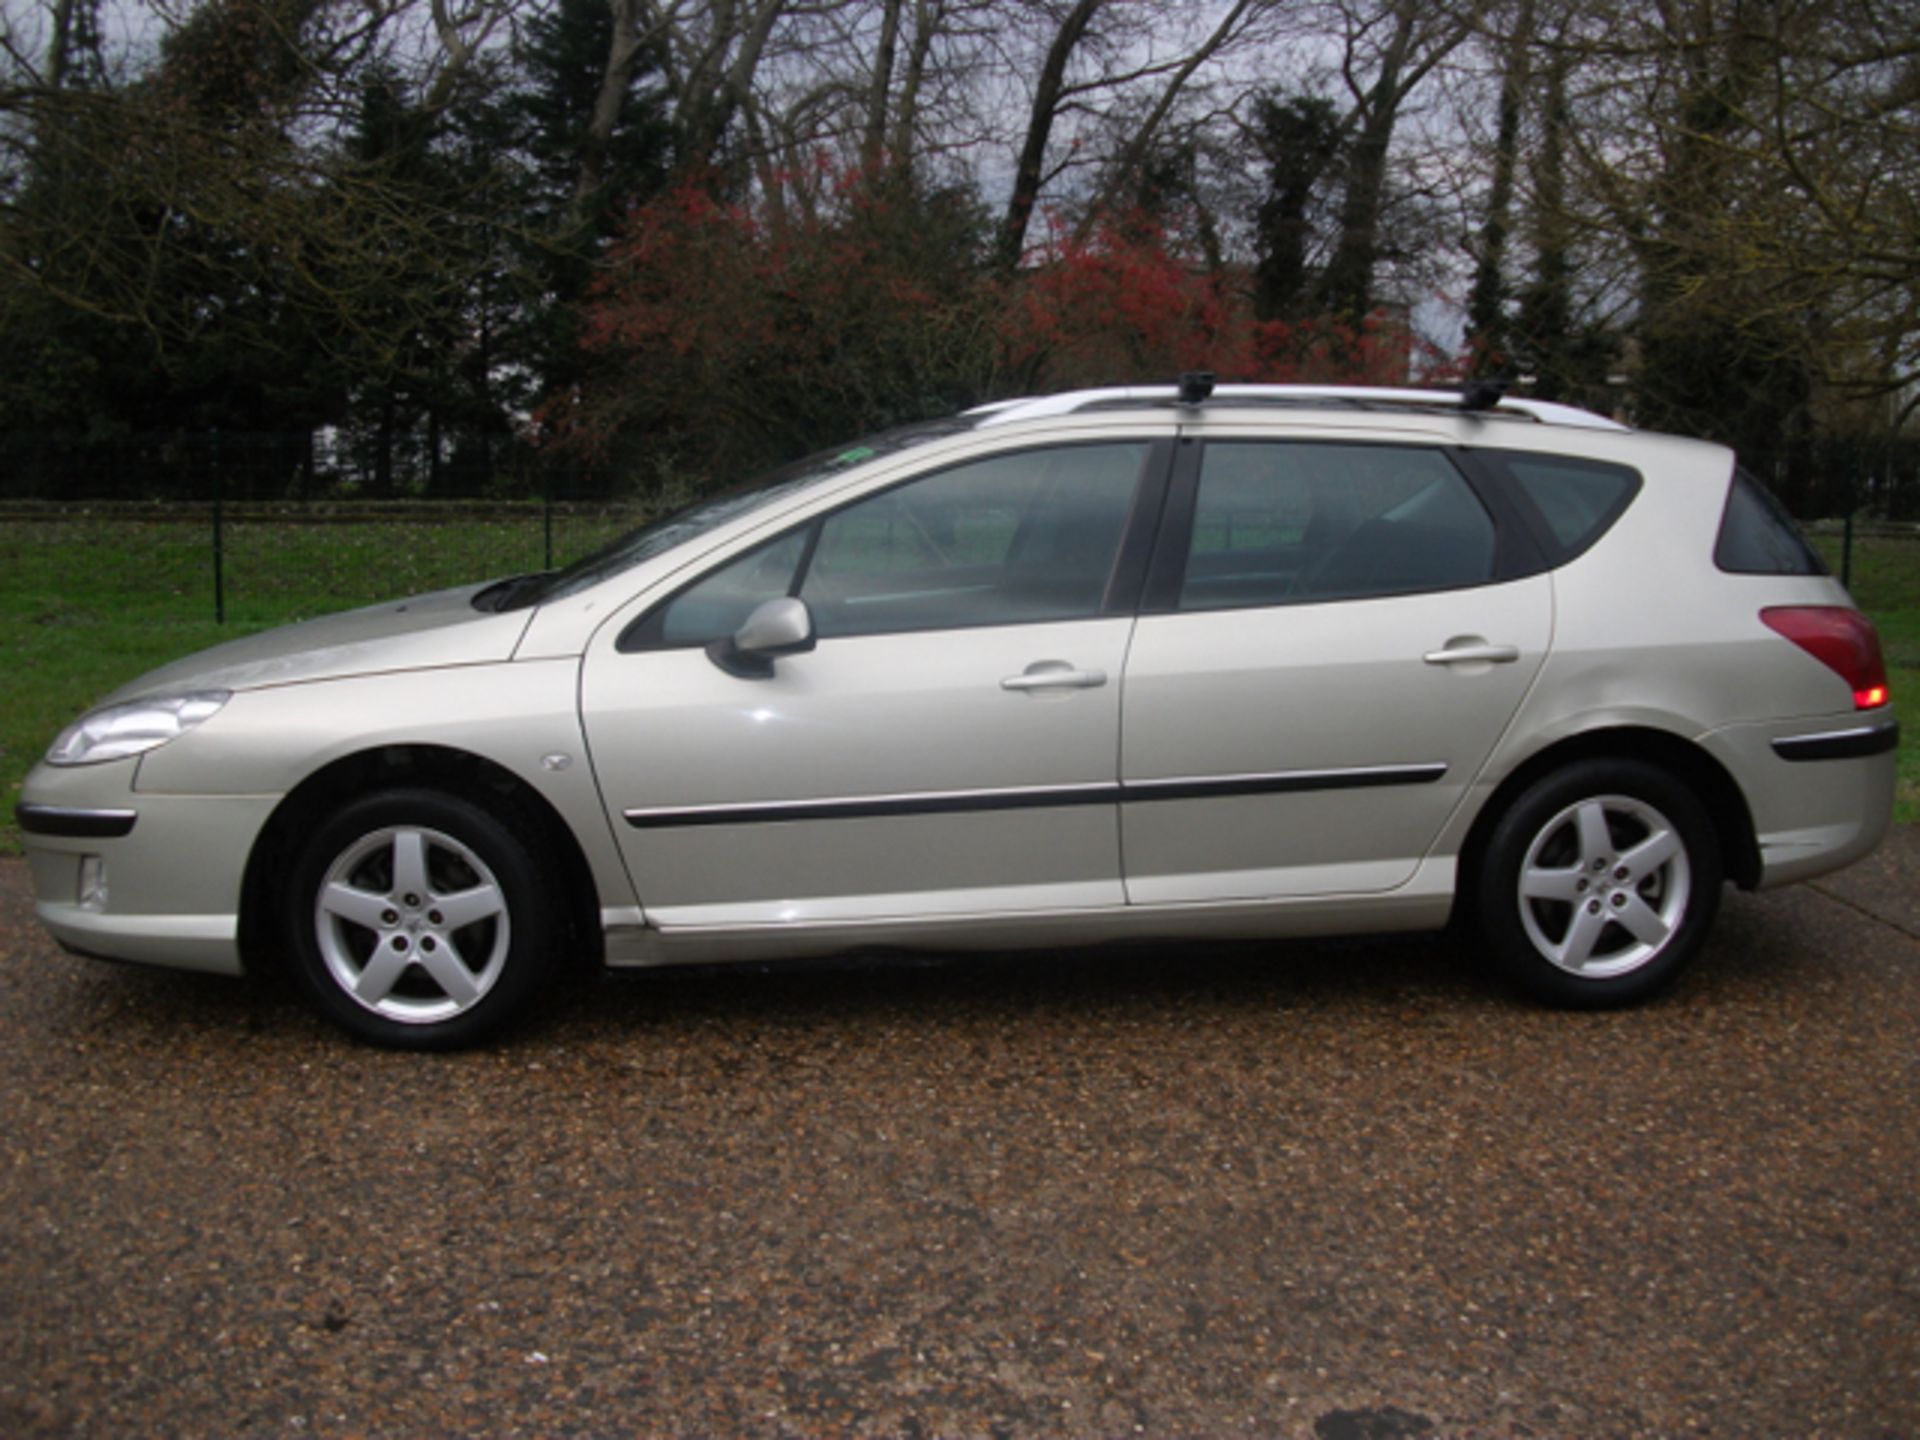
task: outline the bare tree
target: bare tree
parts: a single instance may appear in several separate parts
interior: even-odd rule
[[[755,107],[755,87],[783,20],[837,5],[831,0],[816,0],[808,6],[795,0],[611,0],[634,8],[638,38],[656,49],[671,98],[676,134],[676,161],[684,173],[710,172],[718,167],[729,132],[738,118]]]
[[[1255,19],[1280,7],[1276,0],[1232,0],[1209,30],[1182,37],[1170,50],[1163,42],[1164,12],[1119,0],[1075,0],[1064,8],[1037,4],[1032,13],[1043,23],[1033,36],[1039,42],[1037,75],[1028,98],[1012,184],[999,227],[995,258],[1005,272],[1016,268],[1023,254],[1033,213],[1043,191],[1076,163],[1071,145],[1067,158],[1057,158],[1056,134],[1065,118],[1100,110],[1120,128],[1109,153],[1078,157],[1080,162],[1099,166],[1105,175],[1083,206],[1089,219],[1138,177],[1181,99],[1207,67],[1251,35]]]
[[[1025,249],[1025,235],[1046,176],[1045,165],[1052,132],[1067,98],[1099,82],[1088,82],[1070,89],[1067,70],[1100,12],[1112,0],[1075,0],[1059,17],[1043,54],[1030,105],[1025,132],[1016,162],[1012,188],[1000,227],[997,252],[1000,266],[1008,272],[1016,268]]]
[[[1376,274],[1381,256],[1381,223],[1387,197],[1390,149],[1406,102],[1419,86],[1472,32],[1479,7],[1471,2],[1458,9],[1434,6],[1426,0],[1343,0],[1332,12],[1342,37],[1340,76],[1351,102],[1344,121],[1347,138],[1336,244],[1320,281],[1320,309],[1356,325],[1372,309]]]

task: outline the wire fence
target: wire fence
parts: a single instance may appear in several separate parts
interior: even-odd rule
[[[602,471],[560,465],[504,437],[468,437],[428,454],[416,446],[391,456],[314,432],[236,435],[211,432],[176,436],[85,437],[0,434],[0,590],[10,606],[57,618],[202,619],[256,625],[569,563],[661,509],[667,502]]]
[[[38,431],[0,431],[0,501],[184,501],[273,502],[526,499],[599,500],[614,498],[631,478],[575,460],[562,460],[514,435],[462,430],[427,435],[407,430],[371,434],[324,429],[248,432],[209,430],[101,435]]]
[[[0,564],[10,573],[5,589],[55,608],[77,604],[134,618],[211,618],[217,621],[269,622],[561,565],[598,547],[644,518],[645,506],[629,503],[440,501],[234,505],[196,503],[156,506],[103,503],[68,505],[0,505]]]

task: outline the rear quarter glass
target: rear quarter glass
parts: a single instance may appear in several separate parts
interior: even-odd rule
[[[1717,567],[1726,573],[1741,574],[1814,576],[1830,573],[1784,509],[1759,480],[1743,469],[1735,469],[1713,556]]]
[[[1488,450],[1477,456],[1503,473],[1511,488],[1532,511],[1531,526],[1536,540],[1552,567],[1562,566],[1581,555],[1602,537],[1633,501],[1643,485],[1641,473],[1625,465],[1558,454]]]

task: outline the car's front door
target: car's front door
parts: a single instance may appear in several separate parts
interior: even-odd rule
[[[1511,527],[1503,527],[1439,447],[1216,441],[1187,445],[1127,668],[1123,718],[1123,844],[1129,900],[1138,904],[1381,892],[1406,882],[1481,769],[1544,659],[1551,634],[1551,580],[1513,563]]]
[[[662,927],[808,923],[1122,904],[1116,793],[1120,678],[1133,621],[1133,595],[1124,595],[1123,541],[1154,507],[1166,443],[1133,441],[1020,450],[943,469],[814,519],[713,569],[588,657],[581,698],[594,764],[626,860],[651,922]],[[790,594],[807,603],[818,640],[811,652],[783,656],[760,678],[729,673],[708,656],[702,643],[732,631],[759,601]]]

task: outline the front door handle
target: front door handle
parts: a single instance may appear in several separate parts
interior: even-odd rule
[[[1433,665],[1447,665],[1477,662],[1499,664],[1518,662],[1520,652],[1517,646],[1478,642],[1453,645],[1423,655],[1425,663]]]
[[[1003,690],[1021,692],[1096,688],[1106,685],[1107,677],[1105,670],[1076,668],[1064,661],[1042,661],[1028,666],[1022,674],[1003,678],[1000,684]]]

